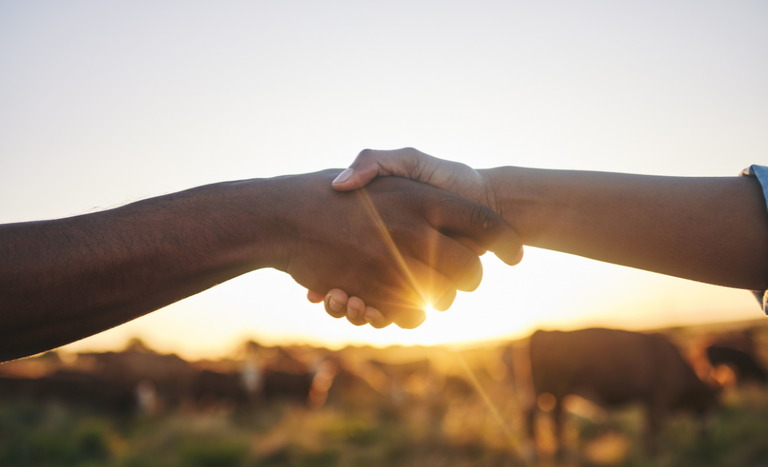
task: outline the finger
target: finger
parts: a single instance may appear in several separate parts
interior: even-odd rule
[[[461,243],[474,252],[478,256],[484,255],[487,251],[486,249],[479,246],[473,239],[457,234],[449,235],[449,237]]]
[[[393,322],[399,327],[405,329],[413,329],[421,325],[426,319],[426,314],[425,309],[411,309],[407,314],[403,313],[399,313],[400,317],[399,319],[393,319]]]
[[[413,244],[421,247],[408,250],[411,255],[448,278],[455,283],[455,287],[464,291],[473,291],[478,287],[482,279],[482,266],[477,253],[460,242],[433,229],[428,229],[427,233],[419,233],[420,241]]]
[[[368,322],[362,317],[361,317],[357,319],[352,319],[347,316],[347,320],[352,324],[355,326],[363,326],[368,324]]]
[[[346,316],[348,321],[354,325],[361,326],[369,323],[364,319],[364,315],[366,307],[364,301],[358,297],[352,296],[354,297],[349,297],[347,304],[347,311]]]
[[[402,286],[390,286],[381,288],[379,291],[381,297],[366,308],[375,307],[389,322],[393,322],[402,328],[409,329],[417,327],[426,319],[426,314],[424,310],[427,304],[417,291],[409,285],[405,283],[405,278]]]
[[[373,327],[379,329],[389,326],[393,322],[384,316],[380,311],[375,308],[369,306],[365,308],[364,319]]]
[[[421,170],[428,164],[433,166],[432,157],[413,148],[404,148],[396,150],[376,150],[366,149],[360,152],[351,165],[338,176],[332,183],[333,188],[339,191],[350,191],[364,186],[377,176],[384,176],[393,175],[416,180],[420,180]]]
[[[335,318],[341,318],[345,316],[347,311],[346,306],[348,298],[347,293],[340,289],[333,289],[324,297],[325,309],[328,314]]]
[[[325,295],[311,290],[308,290],[307,295],[307,299],[312,303],[320,303],[324,301]]]
[[[507,264],[512,265],[519,263],[522,258],[522,243],[518,235],[514,230],[499,214],[487,207],[464,198],[451,194],[447,196],[441,196],[437,202],[433,203],[423,213],[433,227],[437,229],[473,239],[479,246],[493,252],[503,261]]]
[[[447,311],[453,303],[456,297],[457,293],[455,289],[448,289],[437,301],[432,304],[432,308],[439,311]]]
[[[424,263],[413,258],[405,258],[405,263],[408,270],[408,277],[411,282],[410,285],[415,291],[417,297],[417,302],[411,302],[422,309],[435,302],[449,290],[456,289],[456,282],[435,269]]]
[[[436,301],[451,290],[455,290],[454,283],[446,276],[414,258],[406,257],[404,261],[406,270],[402,286],[390,288],[383,302],[371,303],[387,317],[400,327],[408,329],[417,327],[427,318],[424,310],[428,305]]]

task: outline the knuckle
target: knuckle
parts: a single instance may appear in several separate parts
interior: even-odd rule
[[[422,180],[422,175],[424,172],[424,165],[421,159],[417,157],[411,158],[411,164],[407,168],[406,172],[407,178],[414,180]]]
[[[420,158],[429,157],[427,154],[413,147],[408,146],[410,147],[405,147],[398,151],[401,153],[406,156],[412,157],[415,158]]]
[[[349,318],[350,317],[347,318],[350,323],[355,326],[362,326],[367,324],[368,323],[364,320],[358,319]]]
[[[470,218],[473,226],[483,231],[488,231],[493,229],[496,225],[496,218],[491,210],[479,204],[474,204],[471,209]]]
[[[371,149],[367,148],[359,152],[358,157],[357,155],[357,160],[364,160],[373,157],[375,151]]]
[[[343,313],[339,313],[329,309],[330,308],[326,308],[326,312],[332,317],[336,319],[339,319],[345,316],[345,314]]]
[[[425,154],[418,150],[412,147],[405,147],[393,152],[394,159],[400,161],[402,165],[403,175],[404,176],[413,180],[422,180],[422,176],[425,166]]]
[[[464,248],[458,249],[457,247],[457,255],[453,259],[452,269],[455,274],[461,275],[471,270],[475,270],[480,262],[478,257],[470,251]]]
[[[482,264],[479,257],[470,252],[466,253],[467,258],[463,269],[466,271],[474,271],[482,268]]]

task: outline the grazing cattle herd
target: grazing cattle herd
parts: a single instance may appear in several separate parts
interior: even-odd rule
[[[686,342],[685,348],[676,346],[668,334],[594,328],[571,331],[536,331],[523,347],[520,342],[500,348],[492,362],[455,365],[458,371],[449,371],[429,357],[394,361],[360,355],[356,349],[341,352],[305,347],[263,347],[254,342],[246,343],[239,357],[215,361],[189,362],[175,355],[155,353],[136,339],[122,352],[83,353],[61,358],[54,352],[35,358],[0,365],[0,401],[26,400],[38,404],[51,403],[80,406],[118,417],[148,416],[171,411],[226,412],[263,409],[274,406],[301,405],[311,410],[325,405],[354,408],[379,407],[393,412],[411,410],[418,405],[430,407],[432,417],[444,417],[453,401],[476,397],[491,382],[505,389],[509,398],[515,400],[533,443],[544,428],[536,426],[545,416],[553,420],[553,439],[561,440],[568,398],[576,396],[606,410],[635,404],[645,412],[645,437],[647,450],[652,453],[665,420],[673,413],[688,413],[704,425],[705,418],[717,410],[724,385],[764,385],[768,379],[753,331],[711,334]]]
[[[607,408],[636,403],[641,404],[646,414],[647,422],[646,444],[649,450],[654,450],[655,442],[664,419],[673,411],[688,411],[702,419],[717,406],[717,390],[700,380],[675,346],[664,335],[639,333],[620,330],[594,328],[569,332],[553,331],[535,331],[530,340],[530,361],[532,381],[537,399],[544,394],[553,396],[552,408],[557,437],[561,437],[564,396],[576,395]],[[533,426],[536,404],[529,411],[530,434],[534,434]]]

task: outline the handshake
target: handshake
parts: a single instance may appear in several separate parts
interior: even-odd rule
[[[298,176],[303,186],[312,190],[312,194],[302,194],[300,222],[289,229],[295,237],[290,258],[283,269],[299,283],[309,289],[308,298],[313,303],[324,302],[327,313],[336,318],[346,317],[353,325],[371,325],[379,329],[395,322],[399,327],[412,328],[424,322],[427,305],[443,312],[451,306],[458,290],[473,291],[480,283],[483,271],[478,257],[490,249],[507,264],[514,265],[522,259],[522,244],[518,235],[494,208],[493,186],[479,172],[463,164],[441,160],[411,148],[392,151],[364,150],[344,172],[330,171]]]
[[[362,152],[347,170],[218,183],[137,202],[111,210],[55,220],[0,225],[0,361],[35,354],[114,327],[250,271],[269,266],[286,272],[307,289],[310,302],[324,302],[327,313],[357,325],[416,327],[423,322],[427,304],[441,311],[450,308],[458,290],[471,291],[479,285],[483,271],[478,257],[489,249],[510,266],[520,262],[524,244],[708,283],[757,291],[763,304],[768,283],[768,214],[763,189],[768,186],[768,168],[754,165],[740,177],[696,178],[502,167],[477,171],[463,164],[441,160],[412,149]]]

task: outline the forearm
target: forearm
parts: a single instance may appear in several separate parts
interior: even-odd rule
[[[0,226],[0,360],[12,359],[50,349],[108,329],[254,269],[270,266],[288,273],[301,285],[313,291],[346,290],[382,312],[381,327],[391,321],[403,327],[415,327],[423,321],[425,300],[447,308],[458,290],[473,290],[479,282],[481,267],[476,251],[453,237],[472,239],[475,248],[491,249],[508,262],[514,262],[520,247],[519,237],[495,211],[462,197],[421,183],[394,178],[378,181],[357,193],[338,193],[330,185],[340,171],[333,169],[315,173],[217,184],[138,202],[113,210],[60,220]]]
[[[269,213],[269,192],[267,179],[211,185],[142,201],[107,211],[64,219],[0,226],[0,359],[5,360],[35,353],[62,345],[116,326],[251,270],[274,265],[279,252],[270,250],[275,232]]]
[[[713,284],[756,290],[768,288],[768,215],[759,183],[755,179],[738,177],[708,178],[663,177],[594,172],[562,171],[503,167],[480,171],[490,182],[495,198],[495,207],[518,232],[525,244]]]

